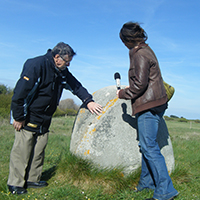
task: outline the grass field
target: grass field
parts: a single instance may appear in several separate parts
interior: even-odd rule
[[[9,170],[9,159],[10,153],[14,139],[14,134],[13,127],[9,124],[7,120],[0,120],[0,176],[0,199],[5,200],[9,199],[24,200],[55,200],[59,199],[80,200],[101,200],[112,199],[117,200],[121,199],[134,200],[140,200],[152,197],[154,191],[144,191],[136,193],[132,190],[137,184],[139,177],[139,171],[127,177],[122,177],[120,169],[110,170],[105,171],[96,169],[93,165],[70,154],[69,148],[71,133],[75,117],[62,117],[60,118],[53,118],[52,124],[50,128],[50,132],[49,141],[46,149],[46,153],[42,179],[47,181],[49,185],[48,187],[39,189],[28,189],[28,194],[18,196],[10,194],[7,188],[7,181]],[[166,121],[172,141],[176,164],[175,169],[171,176],[173,182],[175,187],[180,193],[176,200],[200,200],[200,123],[190,122],[179,122],[176,120],[171,121]]]

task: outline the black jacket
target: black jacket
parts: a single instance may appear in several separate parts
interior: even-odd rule
[[[13,118],[17,121],[26,121],[24,129],[40,133],[44,133],[47,132],[50,125],[52,116],[56,109],[58,104],[64,88],[69,89],[72,93],[80,98],[82,102],[86,104],[92,101],[92,95],[88,93],[88,92],[74,76],[69,72],[67,68],[60,73],[55,66],[51,50],[49,50],[45,55],[29,59],[25,62],[20,78],[17,83],[14,90],[14,94],[12,98],[11,106],[11,110]]]

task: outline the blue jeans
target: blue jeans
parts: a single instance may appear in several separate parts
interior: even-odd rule
[[[169,175],[164,158],[160,151],[157,141],[157,134],[160,120],[163,116],[164,112],[158,114],[154,114],[148,110],[147,112],[141,113],[136,115],[138,124],[139,144],[140,150],[142,154],[142,166],[140,180],[137,189],[142,190],[146,188],[149,189],[153,189],[154,193],[153,198],[161,200],[167,200],[174,196],[178,195],[178,193],[173,186],[173,184]]]

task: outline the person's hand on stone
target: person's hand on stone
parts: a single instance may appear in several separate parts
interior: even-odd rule
[[[92,114],[94,113],[98,115],[103,111],[101,110],[103,110],[101,105],[97,103],[93,102],[89,102],[87,105],[87,106],[89,110]]]

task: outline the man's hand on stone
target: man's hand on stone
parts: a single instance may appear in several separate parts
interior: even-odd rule
[[[89,110],[92,114],[94,113],[98,115],[103,111],[101,110],[103,110],[101,105],[97,103],[93,102],[89,102],[87,105],[87,106]]]

